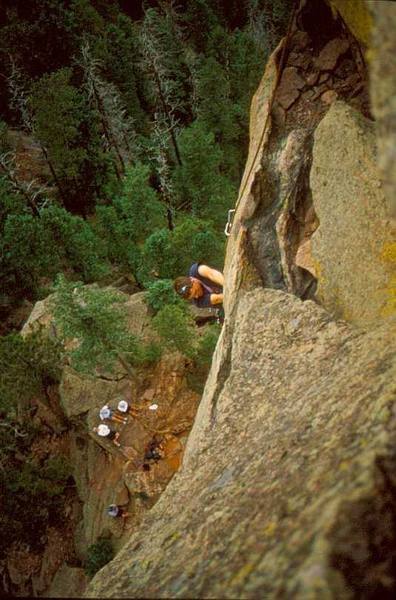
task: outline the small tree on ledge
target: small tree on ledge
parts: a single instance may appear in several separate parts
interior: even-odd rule
[[[115,363],[119,361],[131,377],[134,373],[131,365],[140,363],[150,358],[146,349],[136,337],[128,333],[126,326],[126,318],[119,305],[124,299],[121,294],[110,290],[86,287],[80,282],[67,282],[63,276],[59,274],[55,287],[55,294],[52,302],[56,326],[59,328],[64,341],[68,340],[74,347],[66,350],[70,358],[72,367],[81,372],[94,373],[97,368],[110,372],[114,369]]]

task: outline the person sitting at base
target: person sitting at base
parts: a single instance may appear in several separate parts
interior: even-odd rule
[[[178,277],[174,282],[174,288],[177,294],[183,298],[192,301],[198,308],[206,308],[214,306],[220,306],[223,302],[223,293],[224,277],[222,273],[206,265],[199,263],[194,263],[190,268],[188,277]]]
[[[106,511],[108,516],[115,518],[122,518],[124,519],[133,516],[124,509],[124,505],[120,505],[112,504],[110,505],[109,505]]]
[[[113,430],[106,424],[101,424],[98,426],[93,428],[93,432],[97,433],[100,437],[105,437],[113,441],[114,444],[118,447],[120,447],[120,443],[118,442],[119,436],[120,438],[120,433]]]
[[[120,412],[124,414],[128,413],[132,416],[136,417],[139,411],[139,407],[132,407],[126,400],[122,399],[118,402],[117,410]]]
[[[164,457],[164,453],[163,444],[154,437],[152,441],[151,441],[146,449],[144,458],[148,461],[151,460],[157,462]]]
[[[99,415],[101,420],[105,420],[106,419],[111,420],[124,424],[127,422],[127,417],[124,417],[114,412],[108,405],[104,405],[100,410]]]

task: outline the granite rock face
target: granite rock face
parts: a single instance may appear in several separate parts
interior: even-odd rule
[[[48,592],[51,579],[55,577],[50,593],[55,597],[77,597],[82,595],[87,582],[80,569],[69,567],[66,563],[62,564],[72,552],[83,564],[87,557],[87,548],[102,536],[109,537],[116,552],[129,536],[129,527],[136,527],[145,513],[157,500],[179,467],[184,450],[185,439],[193,423],[200,396],[189,387],[188,377],[191,365],[180,353],[165,351],[157,364],[137,367],[132,378],[120,364],[110,373],[80,374],[69,365],[64,365],[59,391],[56,396],[57,412],[54,416],[48,406],[48,412],[54,422],[59,411],[63,418],[61,431],[65,438],[68,460],[72,466],[79,511],[73,520],[68,514],[68,537],[59,548],[59,539],[55,537],[52,546],[48,543],[43,556],[37,558],[38,564],[34,564],[34,574],[26,567],[22,570],[26,575],[27,586],[31,578],[35,592],[39,594]],[[146,341],[158,339],[151,325],[150,311],[145,301],[145,292],[131,295],[119,293],[124,296],[123,308],[129,332]],[[99,410],[105,403],[115,409],[121,396],[134,406],[137,412],[129,416],[126,424],[110,423],[120,434],[121,448],[117,448],[111,441],[97,436],[92,430],[100,421]],[[40,327],[50,336],[59,336],[51,311],[51,296],[35,305],[21,333],[25,336]],[[143,469],[146,451],[153,439],[164,441],[164,459]],[[131,515],[127,525],[120,519],[111,519],[105,510],[112,502],[125,506]],[[23,586],[25,581],[18,569],[18,563],[24,564],[18,554],[10,559],[10,569],[17,584]],[[40,408],[39,417],[52,424]],[[53,430],[60,428],[56,421]],[[156,410],[148,409],[155,404]]]
[[[318,126],[314,135],[313,158],[310,180],[314,208],[320,224],[312,237],[313,256],[319,278],[318,297],[321,303],[336,315],[362,326],[380,319],[390,302],[390,289],[393,267],[384,260],[384,253],[393,239],[379,172],[376,161],[375,131],[373,123],[342,102],[335,102]]]
[[[396,502],[392,495],[393,467],[395,459],[396,398],[392,376],[396,375],[394,346],[395,324],[387,323],[367,333],[357,330],[346,323],[333,321],[327,312],[310,301],[304,302],[281,291],[259,289],[242,294],[237,307],[228,375],[219,392],[216,382],[217,361],[215,361],[186,451],[183,467],[117,557],[95,577],[89,588],[89,597],[301,597],[351,597],[360,587],[369,586],[374,592],[383,589],[382,579],[374,573],[383,571],[385,577],[393,578],[390,556],[396,552],[396,536],[387,527],[396,514]],[[387,547],[386,555],[378,551]]]

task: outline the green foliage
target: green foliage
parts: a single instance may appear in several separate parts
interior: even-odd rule
[[[141,288],[157,278],[170,279],[186,272],[192,263],[198,261],[222,268],[224,247],[223,230],[228,210],[234,205],[248,147],[248,112],[251,97],[261,76],[268,52],[285,30],[292,0],[249,0],[243,4],[234,0],[196,0],[185,4],[183,15],[175,4],[163,2],[134,7],[132,19],[116,3],[103,0],[28,0],[13,0],[6,9],[7,19],[0,20],[0,54],[4,67],[0,90],[0,146],[5,151],[6,127],[24,128],[48,164],[47,175],[52,192],[40,211],[10,183],[0,179],[0,305],[2,317],[23,298],[36,299],[59,271],[88,282],[99,281],[113,268],[118,272],[131,272]],[[45,176],[37,160],[33,161],[41,184]],[[89,48],[88,64],[82,57],[84,48]],[[30,185],[24,169],[22,188]]]
[[[189,386],[198,393],[202,393],[205,385],[210,367],[212,362],[212,358],[221,329],[220,325],[213,323],[206,327],[204,335],[199,337],[196,341],[192,357],[193,359],[193,365],[191,370],[188,374],[187,379]]]
[[[71,473],[71,467],[63,458],[57,457],[50,457],[45,461],[43,465],[38,465],[31,461],[24,462],[21,469],[17,472],[9,472],[6,479],[6,486],[8,491],[14,494],[21,494],[37,498],[40,497],[40,501],[45,504],[51,504],[51,499],[56,497],[63,493],[67,481]]]
[[[2,235],[0,239],[1,255],[0,259],[3,284],[3,290],[8,293],[19,296],[25,294],[33,297],[41,277],[52,272],[53,267],[58,267],[56,253],[51,252],[54,248],[51,240],[41,226],[40,221],[31,214],[8,214],[3,225]]]
[[[175,305],[184,306],[183,302],[174,290],[173,283],[171,279],[162,279],[149,284],[146,297],[146,302],[153,310],[156,313],[166,305],[175,304]]]
[[[126,317],[120,305],[127,299],[121,294],[110,290],[84,287],[81,282],[67,282],[64,277],[60,275],[57,280],[55,287],[55,294],[52,302],[55,320],[62,333],[64,340],[76,340],[77,347],[67,351],[73,367],[80,372],[93,373],[97,368],[111,372],[114,368],[116,361],[121,361],[124,367],[129,371],[129,366],[154,361],[158,356],[158,350],[152,346],[145,347],[136,337],[128,333],[126,326]]]
[[[154,8],[146,8],[140,32],[140,47],[143,58],[143,68],[149,83],[148,90],[150,94],[148,98],[155,111],[168,112],[169,107],[178,115],[190,113],[190,94],[191,90],[190,73],[186,62],[181,38],[180,17],[173,6],[167,10],[161,11]]]
[[[102,61],[109,78],[118,88],[129,115],[133,118],[135,126],[138,132],[142,133],[147,130],[148,118],[142,107],[140,98],[144,98],[144,80],[139,70],[138,35],[137,29],[128,17],[123,14],[119,14],[107,24],[103,35],[92,40],[94,53],[97,58]]]
[[[41,230],[45,233],[47,240],[51,238],[51,244],[54,250],[51,254],[52,261],[54,256],[58,254],[58,260],[64,268],[72,268],[76,274],[81,275],[86,283],[100,279],[109,273],[109,268],[104,255],[101,241],[90,224],[80,217],[72,215],[62,208],[57,206],[51,206],[40,211]]]
[[[62,354],[60,346],[56,340],[46,336],[39,330],[25,337],[14,333],[0,337],[0,371],[2,375],[0,379],[0,409],[11,415],[16,415],[18,407],[23,409],[34,395],[42,393],[48,385],[60,381],[60,367]]]
[[[34,132],[46,151],[59,192],[66,207],[73,212],[87,213],[92,209],[96,192],[101,184],[107,165],[101,153],[98,125],[94,115],[90,113],[83,95],[71,83],[72,73],[71,69],[65,68],[43,77],[33,85],[30,100],[33,116]]]
[[[87,554],[87,558],[85,566],[85,570],[88,576],[92,578],[98,570],[99,570],[109,562],[114,556],[114,551],[111,542],[108,538],[100,537],[95,543],[88,547]]]
[[[181,306],[168,304],[161,308],[157,314],[153,319],[153,325],[163,340],[166,347],[177,350],[187,357],[192,360],[192,368],[188,375],[188,382],[191,388],[198,393],[202,393],[211,363],[213,354],[221,329],[220,325],[216,323],[210,324],[203,335],[199,335],[194,327],[193,319]]]
[[[194,362],[199,369],[209,369],[212,361],[212,357],[216,346],[219,335],[221,331],[221,326],[216,323],[213,323],[208,326],[203,336],[200,336],[196,349],[194,357]]]
[[[10,150],[9,143],[7,136],[7,130],[8,132],[7,124],[3,121],[0,120],[0,153],[8,152]]]
[[[143,241],[152,231],[164,226],[165,222],[165,208],[159,201],[155,191],[148,184],[149,171],[148,167],[140,163],[128,169],[122,185],[121,193],[113,199],[111,205],[98,207],[96,213],[97,219],[96,228],[101,238],[105,240],[108,254],[110,260],[124,268],[130,270],[136,275],[140,265],[141,255],[140,245]]]
[[[177,270],[175,267],[175,258],[173,254],[172,239],[171,232],[167,229],[160,229],[149,236],[143,246],[141,263],[140,267],[139,276],[147,287],[154,276],[164,279],[175,276],[174,274]]]
[[[86,151],[83,146],[80,128],[84,112],[83,100],[77,89],[70,84],[71,69],[62,69],[49,75],[44,75],[33,87],[31,98],[31,104],[34,112],[35,130],[41,142],[46,148],[50,159],[55,166],[60,178],[65,179],[72,179],[78,177],[82,163],[86,157]]]
[[[14,442],[14,447],[5,445],[11,436],[11,430],[1,427],[0,432],[1,462],[3,468],[0,472],[0,495],[2,506],[0,517],[0,526],[2,533],[0,537],[0,556],[5,557],[10,540],[17,542],[19,541],[30,545],[32,550],[39,552],[43,549],[42,535],[45,531],[49,520],[53,526],[64,519],[64,494],[66,486],[71,475],[71,467],[63,457],[50,457],[41,463],[29,456],[29,445],[33,440],[32,436],[25,433],[21,442]],[[23,461],[14,454],[18,449],[18,456],[23,456]],[[41,535],[36,534],[41,531]]]
[[[194,348],[195,334],[193,324],[193,320],[179,305],[166,305],[161,309],[153,319],[153,325],[160,335],[168,347],[176,349],[187,356],[192,356],[194,352]]]
[[[173,187],[179,199],[179,203],[183,206],[188,205],[196,216],[209,219],[219,231],[224,229],[224,225],[228,209],[234,204],[237,191],[234,185],[221,172],[221,165],[223,158],[223,153],[219,145],[215,141],[215,136],[213,132],[207,129],[204,123],[199,119],[186,128],[182,129],[178,137],[178,142],[183,159],[183,165],[175,167],[173,174]]]
[[[224,240],[213,228],[210,223],[199,219],[185,218],[171,232],[164,229],[157,231],[148,238],[143,246],[142,259],[142,278],[148,284],[154,272],[158,278],[174,278],[182,274],[186,274],[190,266],[195,262],[202,262],[221,269],[223,261]]]
[[[42,209],[37,217],[26,212],[22,199],[10,191],[4,179],[0,183],[0,243],[1,255],[0,259],[2,287],[4,293],[16,298],[27,295],[34,299],[37,295],[42,277],[52,277],[62,269],[72,269],[88,282],[99,279],[108,273],[108,269],[99,238],[95,234],[90,224],[79,217],[72,215],[63,208],[51,205]]]

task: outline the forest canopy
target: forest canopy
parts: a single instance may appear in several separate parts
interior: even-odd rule
[[[3,319],[23,300],[35,301],[47,294],[58,272],[73,280],[108,282],[125,272],[134,278],[138,290],[147,288],[155,281],[183,274],[191,263],[200,259],[222,269],[224,244],[223,232],[227,210],[234,205],[247,150],[249,105],[267,57],[286,25],[286,4],[267,0],[226,1],[214,0],[133,2],[110,0],[4,0],[0,9],[0,257],[1,288],[0,311]],[[22,170],[15,140],[22,136],[36,157],[27,173]]]

